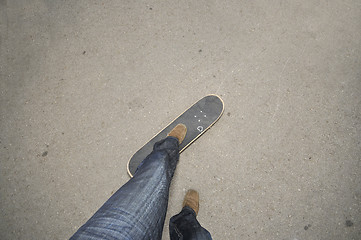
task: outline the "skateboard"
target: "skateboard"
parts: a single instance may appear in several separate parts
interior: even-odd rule
[[[180,115],[157,134],[134,154],[128,162],[127,167],[128,173],[132,178],[140,163],[151,153],[153,149],[153,145],[157,142],[167,137],[167,135],[177,124],[181,123],[187,126],[187,133],[183,141],[180,146],[180,153],[182,152],[197,139],[203,134],[222,116],[224,109],[224,102],[219,96],[215,95],[207,95],[195,103],[184,112]]]

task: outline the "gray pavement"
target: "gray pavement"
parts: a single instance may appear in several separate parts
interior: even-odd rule
[[[0,72],[1,106],[0,239],[68,239],[127,179],[126,162],[138,148],[186,108],[208,93],[220,94],[225,103],[225,113],[218,123],[182,154],[171,188],[168,212],[163,237],[168,240],[168,219],[180,210],[183,196],[188,188],[199,190],[201,199],[198,220],[212,233],[214,239],[361,239],[361,3],[355,0],[303,1],[90,1],[0,0]]]

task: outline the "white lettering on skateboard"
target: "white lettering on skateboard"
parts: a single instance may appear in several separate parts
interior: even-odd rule
[[[201,132],[203,131],[203,127],[202,126],[198,126],[197,129],[200,133]]]

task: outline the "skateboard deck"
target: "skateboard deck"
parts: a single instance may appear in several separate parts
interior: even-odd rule
[[[219,96],[215,95],[207,95],[194,104],[169,124],[142,147],[134,154],[128,162],[127,167],[128,173],[132,178],[140,163],[151,153],[153,149],[153,145],[157,142],[165,138],[170,131],[178,124],[183,123],[187,128],[187,133],[183,141],[180,146],[180,153],[182,152],[191,144],[204,133],[221,117],[224,110],[224,105],[223,101]]]

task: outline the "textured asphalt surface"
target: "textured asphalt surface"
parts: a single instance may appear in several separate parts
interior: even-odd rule
[[[225,113],[215,125],[182,154],[171,186],[168,212],[163,237],[168,240],[168,219],[180,211],[183,197],[188,188],[199,190],[201,199],[198,220],[211,232],[214,239],[361,239],[361,3],[355,0],[303,1],[213,1],[90,1],[0,0],[0,155],[0,239],[67,239],[121,186],[128,180],[126,165],[132,154],[156,133],[193,103],[207,94],[218,94],[225,102]]]

